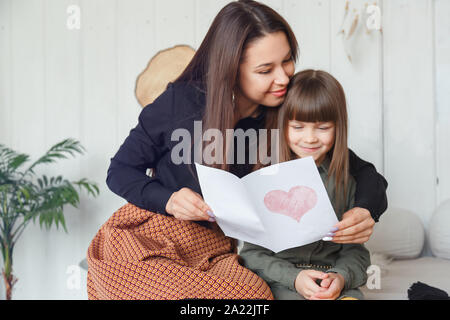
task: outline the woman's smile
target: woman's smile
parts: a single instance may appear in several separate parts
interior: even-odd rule
[[[287,92],[287,88],[282,89],[277,91],[271,91],[270,93],[274,95],[275,96],[280,98],[285,96]]]

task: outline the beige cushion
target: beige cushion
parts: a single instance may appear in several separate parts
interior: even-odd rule
[[[381,217],[379,222],[375,225],[374,232],[365,246],[373,253],[378,253],[387,255],[396,259],[408,259],[417,258],[421,253],[424,245],[425,233],[422,223],[418,216],[412,212],[404,209],[394,208],[389,208]]]
[[[436,210],[433,215],[431,219],[428,231],[428,237],[430,245],[431,250],[434,256],[445,259],[450,259],[450,198],[441,204]]]

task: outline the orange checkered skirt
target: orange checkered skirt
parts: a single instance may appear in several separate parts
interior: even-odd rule
[[[87,256],[88,265],[87,290],[89,299],[163,300],[190,299],[273,299],[269,286],[258,276],[239,264],[235,241],[225,236],[219,228],[208,229],[193,222],[180,220],[141,209],[131,204],[127,204],[119,209],[100,229],[89,246]]]

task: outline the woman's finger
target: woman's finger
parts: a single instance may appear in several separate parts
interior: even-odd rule
[[[207,207],[203,205],[202,201],[198,199],[192,199],[192,198],[187,200],[187,205],[189,210],[192,214],[193,215],[199,218],[201,218],[201,220],[209,220],[210,218],[206,211],[208,211]]]
[[[334,237],[359,236],[358,237],[362,235],[366,236],[367,235],[371,235],[373,231],[374,223],[375,223],[372,218],[367,219],[369,220],[365,220],[355,225],[339,231],[335,233]]]
[[[343,214],[342,220],[334,226],[339,230],[343,230],[358,224],[363,221],[371,217],[370,213],[367,209],[356,207],[352,209]]]
[[[208,207],[204,203],[201,197],[197,197],[196,193],[188,188],[181,189],[180,196],[176,199],[176,203],[180,206],[184,207],[188,211],[188,215],[192,217],[193,220],[208,220],[209,218],[206,212]]]
[[[197,193],[193,191],[191,193],[186,195],[186,196],[188,200],[197,210],[196,209],[196,214],[204,220],[208,220],[211,218],[210,217],[207,212],[212,211],[210,207],[206,204],[201,196]]]
[[[187,210],[186,210],[182,207],[175,204],[173,206],[173,212],[172,214],[176,219],[186,221],[191,221],[192,219],[193,218],[189,215]]]
[[[366,237],[355,238],[351,237],[349,239],[345,240],[340,240],[338,239],[334,240],[333,238],[332,242],[334,243],[343,244],[363,244],[367,242],[367,241],[371,238],[366,236]]]
[[[199,221],[209,220],[209,216],[205,213],[200,210],[186,198],[177,199],[172,206],[172,208],[175,217],[182,220]]]

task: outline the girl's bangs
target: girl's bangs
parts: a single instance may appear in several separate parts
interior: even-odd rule
[[[288,108],[288,115],[289,119],[304,122],[337,122],[338,117],[336,105],[337,101],[333,101],[330,95],[316,87],[315,89],[307,88],[307,90],[302,90],[296,95],[295,100],[289,101]]]

